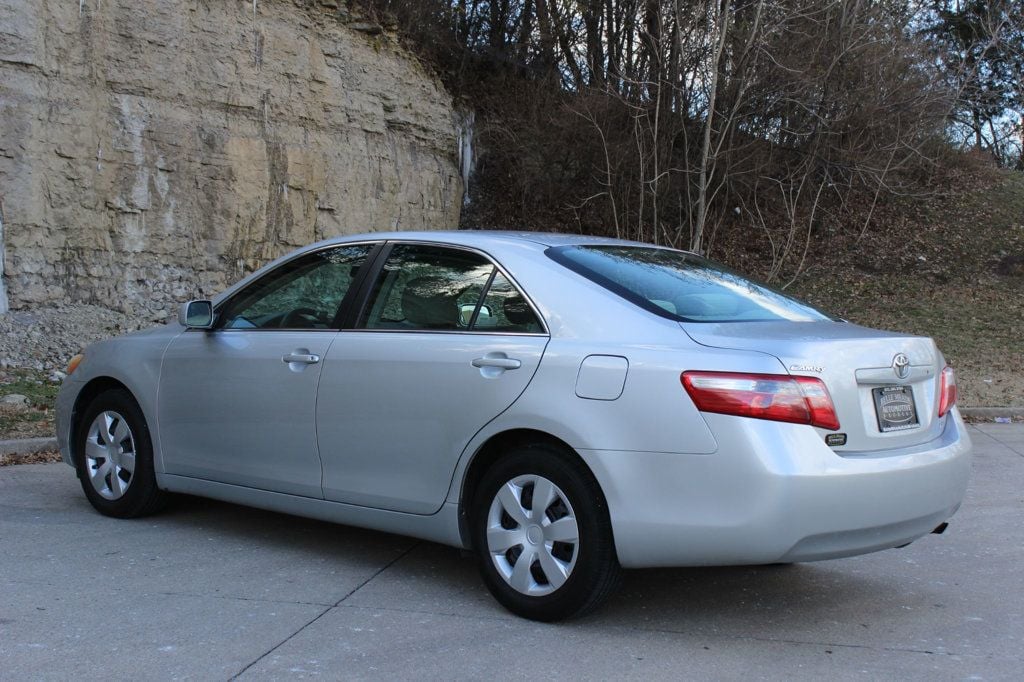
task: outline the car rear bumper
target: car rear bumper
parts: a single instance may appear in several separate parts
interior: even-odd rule
[[[705,416],[720,446],[712,455],[586,450],[580,452],[604,490],[609,506],[620,562],[626,567],[725,565],[812,561],[856,555],[904,545],[930,532],[956,512],[964,496],[970,471],[971,442],[958,412],[954,410],[939,438],[920,446],[859,456],[840,456],[825,445],[817,431],[810,427],[710,414]]]

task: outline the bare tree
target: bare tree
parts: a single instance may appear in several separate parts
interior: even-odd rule
[[[860,235],[871,229],[876,206],[889,195],[923,195],[942,140],[966,130],[1012,164],[1020,120],[1006,112],[1024,112],[1014,37],[1023,35],[1021,3],[1010,0],[958,0],[957,8],[974,8],[976,40],[967,51],[932,29],[946,0],[901,2],[848,0],[364,0],[375,11],[396,13],[408,39],[433,60],[449,83],[480,112],[480,154],[475,187],[480,199],[465,212],[467,225],[577,229],[624,236],[710,252],[725,243],[755,242],[771,256],[766,275],[785,282],[804,267],[815,238],[845,223]],[[965,95],[978,91],[979,76],[994,74],[997,53],[1006,75],[1003,109],[971,109]]]

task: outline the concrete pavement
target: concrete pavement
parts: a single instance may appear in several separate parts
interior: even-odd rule
[[[70,469],[62,464],[0,467],[0,680],[73,679],[476,678],[643,678],[1020,679],[1024,658],[1024,424],[974,426],[975,472],[966,502],[943,536],[927,536],[909,547],[851,559],[781,567],[629,571],[622,591],[601,611],[583,620],[549,626],[517,619],[500,608],[483,589],[472,562],[455,550],[398,537],[184,497],[164,514],[135,522],[107,519],[90,510]]]

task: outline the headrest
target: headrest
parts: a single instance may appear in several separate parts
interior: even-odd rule
[[[535,317],[531,309],[525,299],[520,295],[516,294],[505,299],[503,303],[503,309],[505,317],[511,324],[519,326],[529,325],[535,321]]]
[[[457,329],[459,316],[458,299],[460,291],[453,288],[453,283],[443,277],[421,277],[408,281],[402,295],[402,313],[406,320],[418,327],[433,329]]]

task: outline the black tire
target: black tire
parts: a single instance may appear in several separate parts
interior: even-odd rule
[[[559,448],[544,444],[519,446],[505,455],[485,472],[476,490],[470,511],[473,533],[473,542],[483,580],[497,601],[514,613],[528,619],[549,622],[582,616],[600,606],[620,584],[622,571],[616,555],[610,519],[604,495],[592,474],[571,455]],[[515,589],[499,571],[488,547],[487,535],[492,504],[500,488],[509,482],[527,476],[543,477],[559,488],[575,517],[578,531],[578,541],[573,548],[575,563],[564,583],[548,594],[533,596]],[[543,512],[550,520],[560,497]],[[522,496],[529,496],[532,507],[532,491],[527,483]],[[501,557],[522,557],[513,549]],[[501,516],[503,525],[511,521]],[[534,551],[538,551],[539,544],[535,543]]]
[[[102,514],[118,518],[137,518],[158,512],[166,505],[169,495],[157,487],[153,459],[152,441],[144,416],[133,396],[123,389],[110,389],[96,396],[81,414],[76,426],[74,447],[76,471],[86,497],[93,507]],[[127,485],[122,495],[116,499],[106,499],[91,482],[86,448],[91,426],[96,418],[104,412],[112,412],[124,417],[134,443],[135,467],[128,477]]]

